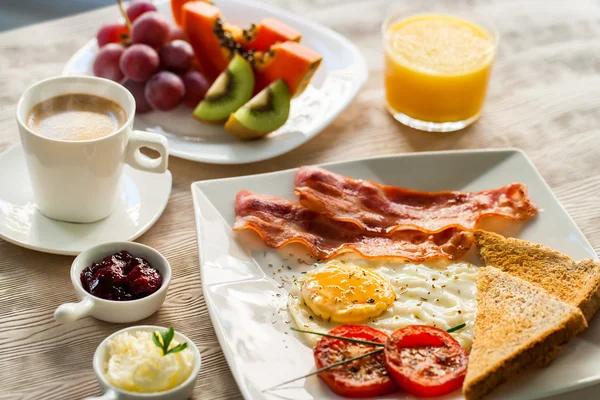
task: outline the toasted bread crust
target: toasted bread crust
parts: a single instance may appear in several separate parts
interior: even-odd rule
[[[577,305],[582,311],[587,320],[589,322],[600,307],[600,264],[591,259],[585,259],[576,263],[579,270],[586,271],[587,281],[582,286],[583,295],[581,297]]]
[[[521,372],[532,367],[546,365],[553,360],[568,341],[587,327],[586,321],[580,309],[564,302],[533,284],[492,267],[486,267],[479,270],[477,283],[478,289],[477,299],[478,309],[475,322],[473,346],[470,356],[469,365],[463,388],[463,394],[467,400],[480,399],[502,383]]]
[[[481,230],[477,230],[474,234],[480,254],[486,265],[496,267],[506,272],[540,286],[549,293],[568,303],[579,307],[589,322],[600,306],[600,264],[589,259],[576,262],[567,256],[544,246],[513,238],[506,238],[497,234]]]

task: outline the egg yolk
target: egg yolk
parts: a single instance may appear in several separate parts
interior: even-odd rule
[[[318,316],[326,320],[341,323],[359,323],[378,316],[393,304],[396,296],[392,286],[381,276],[361,267],[351,264],[345,264],[338,262],[333,262],[311,273],[302,285],[301,290],[301,296],[307,306]]]

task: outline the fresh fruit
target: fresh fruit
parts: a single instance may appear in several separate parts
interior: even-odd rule
[[[234,112],[244,104],[251,98],[254,88],[254,77],[251,65],[241,55],[236,55],[223,73],[221,73],[209,89],[204,99],[196,108],[193,113],[195,117],[201,120],[209,122],[220,122],[225,121],[232,112]]]
[[[152,76],[146,84],[145,91],[145,97],[149,104],[155,109],[163,111],[167,111],[176,107],[181,101],[185,92],[185,88],[181,78],[172,72],[165,71],[161,71]]]
[[[207,80],[202,74],[197,71],[189,71],[184,74],[181,77],[185,87],[185,92],[182,103],[188,107],[195,108],[204,98],[210,86],[209,82]]]
[[[126,13],[128,18],[132,23],[139,17],[143,14],[147,12],[157,11],[157,9],[151,2],[142,0],[135,0],[130,3],[127,9]]]
[[[403,390],[419,397],[433,397],[442,396],[461,388],[467,370],[468,356],[466,352],[456,340],[448,333],[438,328],[424,325],[410,325],[393,332],[386,344],[384,353],[386,367],[389,374]]]
[[[123,80],[124,76],[120,68],[120,63],[119,61],[125,49],[121,44],[113,43],[109,43],[102,47],[96,57],[93,64],[93,72],[95,76],[104,78],[119,82]]]
[[[283,79],[293,97],[297,96],[305,90],[312,77],[319,66],[322,58],[319,54],[293,41],[288,41],[272,45],[270,49],[255,58],[256,78],[257,91],[261,89],[267,85],[279,79]]]
[[[182,9],[183,5],[189,1],[191,0],[171,0],[171,7],[173,16],[176,24],[180,26],[182,25],[183,21]]]
[[[132,80],[128,80],[122,85],[126,88],[131,92],[135,100],[136,106],[136,114],[143,114],[148,112],[152,110],[151,105],[147,101],[145,97],[145,83],[136,82]]]
[[[183,29],[179,26],[171,26],[169,33],[169,35],[167,41],[170,42],[176,40],[183,40],[187,42],[189,42],[189,38]]]
[[[120,61],[120,66],[121,70],[128,78],[137,82],[145,82],[158,70],[160,62],[159,57],[155,50],[149,46],[144,44],[134,44],[124,51]]]
[[[238,138],[244,140],[258,138],[274,131],[284,125],[288,118],[289,114],[291,97],[288,89],[285,83],[280,79],[273,83],[253,97],[253,98],[235,112],[230,115],[225,127],[226,131]]]
[[[259,51],[263,51],[267,50],[273,45],[281,42],[292,41],[299,42],[301,38],[301,33],[278,20],[271,18],[266,18],[261,21],[259,25],[252,25],[250,29],[244,31],[244,45],[247,49],[251,49]]]
[[[188,70],[194,58],[194,52],[191,46],[188,42],[181,40],[175,40],[164,45],[159,51],[160,63],[162,69],[168,70],[179,73],[184,72]]]
[[[284,79],[293,96],[297,96],[305,89],[321,61],[321,56],[296,42],[301,36],[299,32],[274,19],[265,19],[257,26],[243,32],[239,27],[223,22],[219,9],[200,0],[182,4],[182,25],[188,36],[199,62],[199,69],[209,80],[213,80],[224,70],[234,54],[240,54],[253,64],[257,71],[256,77],[257,91],[261,90],[278,79]]]
[[[182,25],[182,18],[183,20],[182,11],[182,7],[183,5],[192,0],[171,0],[171,7],[173,16],[176,24],[178,25]],[[201,0],[204,2],[208,4],[213,4],[211,0]]]
[[[330,387],[332,391],[343,397],[350,397],[373,398],[393,392],[397,387],[385,368],[382,351],[329,369],[319,373],[319,377]],[[320,369],[333,364],[380,350],[379,346],[352,342],[336,338],[322,337],[313,351],[316,369]],[[376,329],[367,326],[351,325],[343,325],[335,328],[328,333],[331,335],[345,337],[369,342],[386,343],[388,335]]]
[[[241,45],[236,40],[242,37],[242,30],[234,26],[224,23],[220,17],[221,13],[219,9],[209,4],[199,1],[192,1],[184,4],[182,8],[183,27],[187,34],[199,62],[199,67],[202,73],[211,81],[215,80],[217,76],[226,69],[236,50],[242,50]]]
[[[157,12],[147,12],[143,14],[133,23],[131,31],[131,37],[132,43],[139,43],[148,45],[154,48],[160,48],[165,42],[166,44],[170,31],[170,27],[164,17]]]
[[[101,48],[109,43],[114,43],[125,44],[129,39],[129,30],[126,25],[120,24],[106,24],[101,27],[96,36],[98,45]]]

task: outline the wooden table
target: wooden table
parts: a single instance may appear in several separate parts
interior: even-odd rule
[[[494,21],[501,35],[500,47],[488,100],[480,121],[464,131],[450,134],[428,134],[404,128],[386,113],[383,102],[380,24],[392,7],[412,2],[350,0],[269,0],[273,3],[324,24],[342,33],[359,46],[367,60],[370,72],[368,81],[354,102],[320,135],[289,154],[265,162],[236,166],[205,165],[170,157],[170,167],[174,181],[170,203],[156,225],[138,240],[161,251],[172,263],[174,275],[167,301],[161,310],[142,323],[176,326],[198,344],[203,356],[203,367],[197,382],[195,399],[235,399],[241,397],[218,344],[201,291],[190,183],[199,180],[268,172],[307,164],[405,152],[472,148],[517,147],[525,150],[596,250],[600,250],[600,51],[600,1],[582,1],[463,0],[450,3],[455,9],[477,11]],[[68,277],[72,257],[49,255],[24,249],[0,240],[0,399],[76,399],[100,393],[91,365],[94,349],[106,336],[124,327],[87,318],[61,327],[52,320],[53,311],[60,303],[76,300]],[[23,91],[36,81],[60,74],[66,60],[94,34],[102,23],[114,21],[117,16],[116,7],[96,11],[0,34],[0,151],[19,141],[14,117],[16,102]],[[600,386],[577,393],[579,399],[600,398]]]

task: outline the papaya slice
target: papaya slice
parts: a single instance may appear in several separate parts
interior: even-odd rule
[[[205,1],[171,0],[173,9],[180,5],[182,27],[188,36],[197,58],[196,63],[200,72],[212,82],[224,71],[235,54],[239,54],[253,64],[255,70],[256,94],[278,79],[283,79],[292,96],[297,96],[304,91],[322,59],[319,54],[297,43],[301,37],[300,32],[273,18],[264,18],[260,24],[245,31],[234,25],[225,22],[219,9]]]
[[[182,6],[190,0],[171,0],[171,8],[174,20],[177,25],[181,26],[182,24]]]
[[[259,57],[255,57],[255,78],[258,91],[281,78],[284,81],[293,97],[297,96],[305,90],[312,77],[322,61],[322,57],[317,53],[294,41],[288,41],[273,45]]]
[[[182,26],[183,22],[182,10],[182,6],[186,3],[193,0],[171,0],[171,8],[174,20],[177,25]],[[213,4],[211,0],[200,0],[202,1],[209,4]]]
[[[273,45],[281,42],[292,41],[299,42],[302,36],[300,32],[276,19],[270,18],[265,18],[256,26],[253,25],[249,30],[244,31],[244,46],[248,49],[259,51],[263,51],[267,50]]]
[[[242,30],[232,25],[224,23],[221,17],[221,11],[212,5],[202,1],[192,1],[184,3],[181,9],[182,13],[182,26],[188,37],[196,55],[200,70],[210,81],[214,81],[227,67],[230,61],[233,57],[237,48],[242,46],[236,41],[242,34]]]

